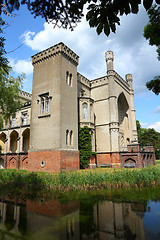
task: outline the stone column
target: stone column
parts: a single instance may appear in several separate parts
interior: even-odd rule
[[[110,121],[109,125],[110,131],[110,142],[111,150],[110,148],[111,156],[111,163],[114,168],[118,163],[119,165],[119,128],[118,113],[117,98],[115,90],[114,74],[114,70],[113,65],[114,56],[112,51],[109,51],[105,53],[107,69],[108,84],[109,98],[109,107]]]
[[[132,139],[135,143],[138,142],[137,126],[136,125],[136,117],[134,103],[134,96],[133,85],[133,81],[132,74],[127,74],[126,76],[126,80],[128,83],[130,87],[130,101],[131,105],[130,103],[131,109],[131,116],[132,132]]]

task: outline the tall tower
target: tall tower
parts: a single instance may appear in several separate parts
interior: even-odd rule
[[[32,99],[31,116],[31,131],[29,157],[29,170],[38,171],[43,171],[56,172],[64,169],[73,170],[79,168],[78,136],[78,123],[77,100],[77,67],[79,58],[75,53],[62,43],[60,43],[52,47],[37,54],[32,57],[32,63],[34,68],[33,73]]]
[[[115,74],[113,65],[114,57],[113,52],[111,51],[107,51],[105,54],[107,68],[108,84],[108,89],[109,95],[108,93],[109,107],[110,121],[109,125],[110,131],[110,144],[111,150],[110,148],[111,154],[111,164],[114,168],[114,166],[120,164],[119,159],[119,125],[118,116],[117,97],[116,86],[115,82],[114,77]]]

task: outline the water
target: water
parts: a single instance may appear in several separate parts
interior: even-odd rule
[[[21,239],[34,240],[94,240],[160,240],[160,201],[159,189],[148,189],[141,191],[121,191],[117,190],[111,191],[106,191],[74,193],[65,193],[44,195],[40,195],[36,197],[21,198],[11,195],[1,196],[0,201],[0,240],[7,240]]]

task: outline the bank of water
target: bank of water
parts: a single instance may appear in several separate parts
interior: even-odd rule
[[[119,189],[80,191],[56,191],[48,190],[42,191],[37,191],[30,189],[30,191],[22,191],[20,196],[18,190],[10,189],[1,189],[0,204],[0,239],[6,239],[13,240],[17,239],[34,240],[88,240],[88,239],[95,240],[156,240],[160,239],[160,230],[159,226],[160,212],[160,187],[153,187],[151,188]]]

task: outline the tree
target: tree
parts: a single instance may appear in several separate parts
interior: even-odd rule
[[[138,140],[141,146],[145,146],[150,145],[154,146],[155,151],[156,159],[160,159],[160,133],[155,130],[156,129],[151,128],[145,129],[147,128],[142,128],[138,120],[136,122],[137,126],[138,138]]]
[[[10,13],[14,11],[19,9],[21,4],[23,5],[26,4],[29,10],[35,17],[39,16],[43,17],[47,21],[52,22],[56,26],[66,28],[70,28],[72,31],[77,24],[77,23],[81,21],[82,17],[84,16],[83,11],[86,6],[88,11],[86,15],[86,18],[89,23],[90,27],[95,27],[98,34],[100,34],[104,29],[104,33],[108,36],[110,33],[110,31],[115,32],[116,30],[116,24],[120,25],[120,19],[119,15],[128,14],[132,13],[137,14],[139,10],[139,5],[143,4],[144,7],[147,10],[152,6],[153,0],[143,0],[143,2],[140,0],[79,0],[29,0],[1,0],[1,5],[0,14],[2,11],[6,14],[8,12]],[[157,4],[160,4],[160,0],[155,0]]]
[[[144,30],[144,37],[148,40],[150,45],[154,45],[157,46],[158,60],[160,60],[160,7],[156,5],[155,5],[148,10],[149,22],[145,27]],[[147,88],[150,90],[152,90],[157,96],[160,92],[160,76],[155,76],[154,78],[146,83]]]
[[[86,126],[82,128],[79,128],[79,138],[78,145],[80,156],[80,165],[82,168],[86,166],[86,168],[89,164],[91,155],[92,155],[92,151],[91,138],[91,129],[88,127]]]
[[[0,128],[2,128],[5,121],[6,123],[12,114],[13,116],[17,110],[18,109],[19,109],[21,105],[19,95],[19,88],[22,87],[22,81],[24,78],[24,74],[15,78],[14,77],[10,75],[11,69],[8,64],[8,60],[4,57],[5,51],[4,46],[4,42],[5,40],[1,35],[0,40]],[[1,26],[3,25],[3,21],[4,20],[0,19],[0,33],[2,33],[2,31]]]

